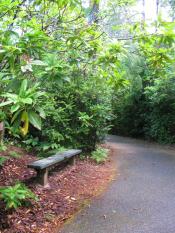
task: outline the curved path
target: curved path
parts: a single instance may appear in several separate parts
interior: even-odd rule
[[[136,140],[114,136],[110,136],[107,141],[111,144],[115,151],[114,161],[116,162],[118,169],[118,175],[111,185],[107,192],[100,197],[94,200],[89,207],[79,213],[71,223],[65,225],[65,226],[61,233],[175,233],[175,150],[137,140]]]

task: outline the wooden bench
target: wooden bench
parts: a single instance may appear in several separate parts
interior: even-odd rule
[[[47,185],[48,187],[48,174],[49,170],[57,165],[61,164],[61,163],[69,161],[73,164],[75,163],[75,156],[80,154],[83,151],[81,150],[72,149],[64,152],[58,153],[56,155],[48,157],[49,158],[43,158],[45,159],[38,160],[30,164],[28,164],[28,167],[36,170],[37,172],[37,179],[40,184],[46,187]]]

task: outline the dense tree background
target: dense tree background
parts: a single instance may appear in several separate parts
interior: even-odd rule
[[[123,77],[128,81],[128,85],[116,92],[115,99],[113,105],[114,113],[116,117],[114,121],[113,133],[136,137],[140,137],[158,141],[162,143],[174,143],[175,130],[174,119],[175,121],[174,115],[175,111],[174,106],[174,55],[174,27],[175,25],[173,20],[174,8],[173,1],[157,1],[157,16],[156,23],[149,24],[145,20],[144,25],[134,24],[133,29],[130,34],[132,39],[129,41],[129,37],[125,37],[125,46],[127,46],[127,55],[121,62],[121,68],[123,73]],[[161,6],[166,6],[170,3],[169,7],[171,17],[163,19],[161,16],[162,10]]]
[[[5,124],[5,140],[18,141],[28,147],[35,147],[40,153],[58,150],[64,147],[79,147],[85,150],[93,150],[98,142],[112,129],[112,133],[132,136],[143,137],[162,142],[174,143],[174,119],[174,19],[174,1],[157,1],[155,6],[156,20],[151,22],[147,20],[145,8],[146,1],[123,0],[107,1],[92,0],[88,2],[75,0],[55,0],[51,1],[45,0],[2,0],[0,4],[0,88],[1,100],[0,121]],[[170,17],[163,18],[164,8]],[[136,7],[139,3],[141,8]]]

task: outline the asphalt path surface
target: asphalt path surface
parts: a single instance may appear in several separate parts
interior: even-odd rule
[[[90,206],[81,211],[72,221],[66,224],[60,232],[63,233],[175,233],[175,150],[171,148],[160,146],[142,141],[115,136],[109,136],[107,139],[108,143],[113,147],[114,151],[113,161],[117,166],[117,172],[115,180],[111,184],[108,190],[101,196],[93,200]]]

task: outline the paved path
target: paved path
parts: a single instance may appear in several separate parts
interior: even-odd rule
[[[61,233],[175,233],[175,150],[135,140],[115,136],[111,136],[108,139],[115,150],[115,156],[114,160],[117,164],[119,173],[115,180],[111,185],[107,192],[92,202],[90,207],[84,210],[70,223],[65,225],[65,226]]]

